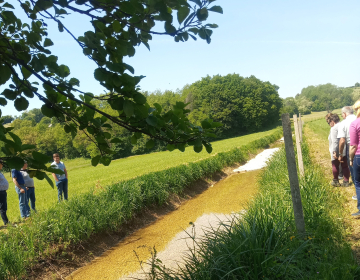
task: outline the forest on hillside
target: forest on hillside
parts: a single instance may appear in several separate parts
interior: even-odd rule
[[[325,111],[329,111],[346,106],[352,106],[360,97],[360,83],[356,83],[355,86],[343,88],[329,83],[322,85],[314,86],[310,86],[303,88],[300,94],[298,94],[294,97],[290,97],[283,99],[283,106],[280,113],[288,113],[291,115],[300,113],[304,115],[313,112]]]
[[[253,76],[245,78],[237,74],[231,74],[224,76],[217,75],[212,77],[208,76],[175,92],[169,91],[143,92],[150,106],[157,107],[158,103],[165,112],[173,108],[176,102],[186,102],[190,121],[195,125],[201,126],[202,122],[208,119],[224,124],[216,130],[217,139],[232,137],[257,131],[278,121],[282,102],[277,91],[278,87],[268,82],[264,82]],[[0,119],[3,123],[13,127],[13,132],[20,137],[24,144],[36,145],[36,151],[49,155],[58,151],[62,157],[70,158],[83,157],[94,157],[99,153],[94,140],[84,131],[80,131],[73,139],[70,130],[68,134],[64,129],[65,123],[60,122],[56,117],[49,118],[43,115],[39,108],[23,112],[19,117],[4,116]],[[149,140],[148,136],[138,137],[127,130],[116,125],[112,125],[111,134],[119,140],[110,144],[113,152],[113,159],[151,152],[165,150],[167,145],[160,141],[155,141],[155,146],[148,150],[145,143]],[[108,103],[93,99],[92,104],[108,114],[116,116],[120,113]],[[7,145],[1,141],[2,149]],[[96,114],[94,118],[101,118]]]

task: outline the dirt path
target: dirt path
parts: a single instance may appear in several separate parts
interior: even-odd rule
[[[356,201],[352,200],[352,196],[356,194],[353,183],[351,186],[346,188],[338,187],[340,188],[334,188],[334,191],[340,192],[342,194],[344,201],[344,222],[346,228],[347,236],[358,261],[360,265],[360,218],[353,218],[350,214],[358,211],[356,207]],[[316,133],[306,126],[304,134],[305,134],[308,140],[309,145],[312,159],[319,163],[323,167],[324,173],[330,184],[332,178],[332,170],[329,151],[328,150],[328,139],[321,139]]]
[[[224,214],[230,214],[242,210],[257,191],[256,182],[256,178],[260,171],[253,171],[239,174],[233,174],[217,183],[196,197],[182,204],[178,209],[159,219],[147,227],[137,231],[123,240],[115,247],[93,261],[88,265],[72,273],[68,278],[73,280],[82,279],[118,279],[123,276],[136,272],[140,269],[140,265],[139,260],[145,262],[151,255],[151,248],[155,247],[158,252],[162,251],[171,240],[180,232],[187,228],[190,223],[194,223],[197,219],[205,214],[209,215],[206,219],[214,221],[216,216],[208,214],[216,213],[218,217],[224,218]]]

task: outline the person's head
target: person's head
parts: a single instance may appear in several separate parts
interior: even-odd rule
[[[326,116],[328,116],[327,119],[328,124],[332,127],[337,123],[341,120],[340,119],[338,115],[333,113],[330,113]]]
[[[54,153],[53,156],[54,161],[57,163],[61,162],[60,161],[60,157],[58,153]]]
[[[355,112],[357,118],[359,118],[360,116],[360,99],[358,100],[357,100],[353,106],[353,108]]]
[[[346,106],[342,108],[342,118],[345,119],[346,119],[347,116],[353,114],[353,108],[350,106]]]
[[[22,168],[24,170],[28,168],[28,166],[27,161],[24,161],[24,164]]]

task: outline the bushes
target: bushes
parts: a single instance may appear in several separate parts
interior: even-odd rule
[[[169,197],[171,193],[179,194],[191,183],[237,162],[244,162],[248,157],[248,151],[253,152],[273,142],[281,136],[282,132],[279,128],[271,135],[255,141],[245,146],[225,153],[220,153],[212,157],[196,162],[171,168],[163,171],[155,172],[109,186],[105,188],[94,188],[89,192],[53,207],[32,217],[30,221],[16,227],[8,227],[8,233],[0,232],[0,278],[18,277],[24,274],[26,268],[30,267],[36,260],[45,258],[50,254],[54,253],[52,249],[61,244],[73,244],[89,238],[91,234],[106,230],[115,230],[134,215],[145,207],[154,204],[163,204]]]
[[[191,252],[180,267],[179,271],[166,270],[159,262],[154,254],[151,273],[151,279],[278,279],[359,279],[360,275],[358,267],[349,245],[344,238],[345,232],[342,223],[338,218],[341,214],[341,210],[343,201],[337,192],[333,192],[328,183],[324,180],[322,171],[310,161],[308,148],[305,143],[302,148],[306,172],[305,177],[300,180],[300,184],[307,235],[305,239],[296,235],[289,181],[287,175],[287,169],[285,153],[283,149],[275,155],[263,173],[259,181],[260,192],[248,209],[247,213],[240,218],[234,219],[231,226],[224,226],[225,230],[219,231],[214,229],[208,232],[205,239],[200,242],[199,251]]]

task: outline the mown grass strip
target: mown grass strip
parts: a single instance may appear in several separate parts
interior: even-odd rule
[[[284,148],[275,155],[263,173],[259,182],[260,190],[253,203],[250,204],[246,214],[221,231],[215,230],[209,231],[196,252],[192,251],[180,266],[178,270],[169,270],[163,267],[154,254],[151,273],[151,279],[189,279],[193,280],[214,279],[337,279],[360,279],[360,271],[349,245],[345,239],[345,230],[341,220],[342,214],[343,200],[339,194],[333,191],[324,178],[322,170],[310,160],[308,145],[303,143],[302,147],[306,174],[300,181],[302,198],[307,234],[307,238],[299,238],[296,234],[287,169],[285,153]]]
[[[32,217],[30,221],[23,224],[16,228],[8,227],[8,232],[0,232],[0,276],[2,280],[13,277],[19,277],[25,274],[27,269],[37,261],[43,259],[56,252],[56,246],[62,244],[73,244],[89,238],[91,234],[106,230],[113,230],[119,227],[136,213],[140,211],[145,207],[154,204],[162,204],[168,199],[170,194],[180,194],[186,186],[199,179],[203,178],[237,162],[245,162],[248,158],[250,153],[256,153],[257,149],[265,147],[281,137],[282,131],[278,129],[270,135],[254,141],[240,148],[218,154],[214,156],[195,162],[148,174],[114,184],[102,189],[93,189],[66,202],[57,205]]]

